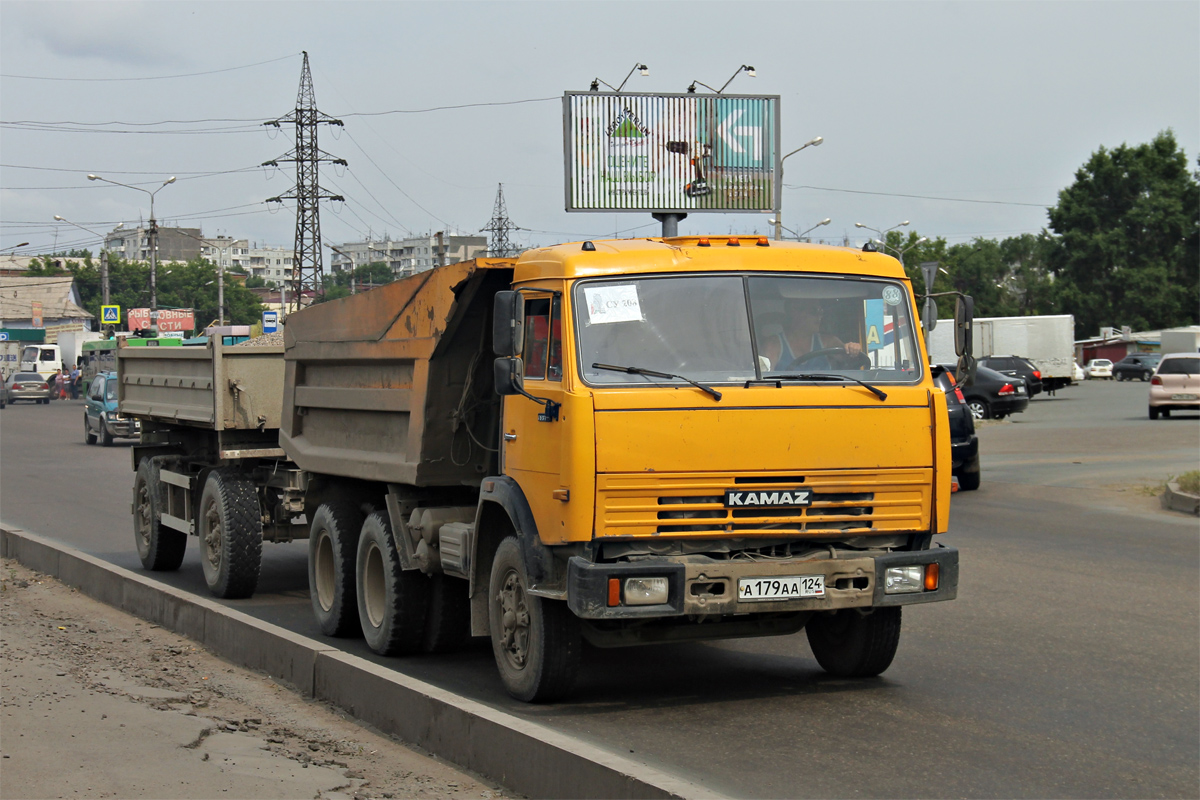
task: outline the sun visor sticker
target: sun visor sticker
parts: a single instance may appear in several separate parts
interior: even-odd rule
[[[643,320],[636,284],[585,287],[584,290],[590,324],[602,324]]]

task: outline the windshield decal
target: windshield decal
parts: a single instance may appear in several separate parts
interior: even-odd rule
[[[632,321],[644,321],[636,285],[617,285],[589,286],[584,289],[590,324],[602,324]]]

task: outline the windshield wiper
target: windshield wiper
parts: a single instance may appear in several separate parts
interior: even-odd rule
[[[719,402],[722,398],[722,393],[711,387],[681,375],[664,373],[642,368],[593,363],[591,368],[607,370],[667,379],[678,379],[686,382],[713,396]]]
[[[853,377],[833,374],[813,373],[803,373],[799,374],[773,375],[763,380],[777,381],[782,380],[815,380],[848,381],[854,382],[868,389],[882,401],[886,400],[887,394],[875,386]]]

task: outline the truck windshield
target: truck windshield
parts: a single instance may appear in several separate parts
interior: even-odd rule
[[[583,380],[594,385],[665,383],[659,379],[595,368],[592,364],[613,364],[682,375],[706,383],[736,383],[759,380],[805,380],[814,374],[875,382],[912,382],[922,377],[921,362],[907,288],[895,281],[786,275],[671,276],[582,282],[574,287],[573,298]]]

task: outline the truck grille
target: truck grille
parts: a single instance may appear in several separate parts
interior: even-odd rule
[[[930,513],[932,469],[899,469],[870,471],[816,471],[800,475],[597,475],[598,507],[596,536],[624,538],[671,535],[702,537],[855,534],[889,533],[927,529]],[[725,508],[724,501],[726,489],[775,492],[787,487],[803,487],[812,491],[810,505],[802,507]]]

